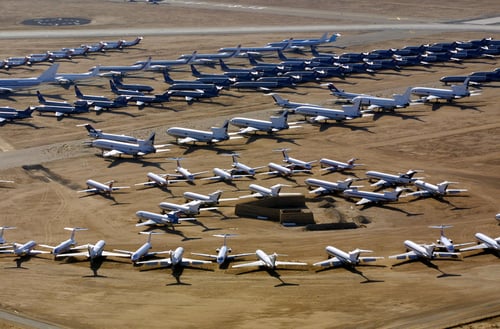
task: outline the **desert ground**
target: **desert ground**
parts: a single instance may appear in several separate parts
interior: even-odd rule
[[[266,119],[280,110],[264,92],[224,90],[216,100],[188,103],[178,100],[142,109],[130,104],[127,108],[62,118],[45,115],[0,126],[0,179],[16,181],[0,187],[0,226],[17,226],[4,234],[8,241],[22,243],[32,239],[41,244],[55,245],[69,237],[63,227],[84,227],[90,230],[76,233],[77,242],[83,244],[106,240],[106,249],[136,250],[145,240],[134,213],[139,210],[159,212],[159,201],[182,203],[185,190],[206,194],[222,188],[224,199],[246,195],[250,182],[268,186],[284,182],[283,192],[303,193],[317,223],[366,217],[370,222],[354,230],[307,231],[302,227],[284,227],[275,222],[239,217],[234,214],[235,201],[221,204],[218,212],[203,212],[195,223],[178,225],[175,232],[152,236],[153,250],[170,250],[182,245],[188,258],[191,252],[212,253],[223,242],[213,234],[231,233],[239,235],[227,241],[235,254],[260,250],[285,254],[279,259],[312,263],[326,259],[325,246],[332,245],[347,251],[357,248],[374,250],[373,255],[386,257],[374,266],[363,266],[351,271],[341,267],[322,271],[312,266],[269,270],[219,268],[212,264],[185,269],[174,277],[171,269],[147,270],[132,266],[128,259],[109,258],[102,262],[95,277],[86,260],[54,260],[51,255],[42,255],[16,265],[16,257],[0,255],[1,301],[0,328],[166,328],[256,328],[493,328],[500,324],[499,256],[493,253],[468,252],[461,261],[414,262],[399,264],[387,256],[405,252],[403,240],[431,244],[440,234],[428,225],[451,224],[445,233],[457,243],[474,242],[476,231],[498,238],[500,229],[493,216],[499,212],[500,160],[499,82],[482,85],[480,95],[445,103],[416,105],[347,122],[320,124],[301,123],[301,128],[227,141],[211,146],[186,147],[173,144],[170,152],[146,155],[143,159],[103,159],[99,151],[84,144],[90,140],[81,124],[89,123],[101,130],[144,138],[155,130],[157,144],[175,142],[165,131],[172,126],[207,129],[235,116]],[[451,23],[496,16],[500,11],[497,1],[446,1],[442,4],[424,0],[413,6],[403,1],[335,1],[231,1],[232,6],[213,1],[194,2],[166,1],[154,6],[141,2],[107,1],[3,0],[0,26],[3,32],[63,31],[63,37],[0,38],[3,58],[109,40],[134,39],[133,28],[159,30],[132,48],[60,61],[60,72],[84,72],[95,65],[128,65],[151,56],[155,59],[174,59],[187,52],[211,53],[224,46],[258,46],[281,39],[317,37],[324,32],[343,34],[333,47],[321,49],[325,52],[349,52],[489,37],[499,39],[500,33],[475,27],[449,30],[415,29],[348,29],[349,24],[418,24]],[[403,198],[397,203],[361,208],[339,196],[312,197],[303,181],[310,176],[335,181],[351,177],[364,178],[366,169],[396,173],[418,168],[427,181],[435,184],[445,180],[457,182],[453,187],[468,189],[467,193],[442,200]],[[499,68],[499,58],[471,60],[368,74],[354,74],[343,80],[336,78],[275,91],[286,99],[335,107],[340,106],[323,84],[329,82],[349,91],[386,96],[404,92],[408,86],[442,86],[439,77]],[[289,179],[261,177],[237,180],[234,184],[198,182],[193,185],[178,182],[166,190],[134,186],[145,181],[147,172],[168,173],[175,171],[174,157],[183,157],[182,164],[195,172],[230,167],[231,159],[220,154],[239,152],[244,163],[257,167],[282,160],[277,148],[290,148],[290,155],[307,161],[327,158],[345,161],[356,156],[364,166],[346,173],[325,173],[314,167],[312,174],[297,174]],[[75,27],[42,27],[21,25],[22,20],[42,17],[84,17],[92,20],[90,25]],[[77,193],[89,178],[132,187],[114,194],[112,198]],[[37,103],[33,89],[1,98],[1,105],[22,109]],[[168,87],[159,73],[145,72],[126,78],[126,82],[151,84],[159,94]],[[79,83],[85,93],[112,96],[106,77]],[[0,72],[0,78],[35,76],[47,68],[47,63]],[[50,98],[75,101],[73,89],[44,84],[39,89]],[[278,27],[282,32],[235,32],[239,27]],[[170,72],[175,79],[191,79],[189,71],[181,69]],[[196,28],[200,33],[168,34],[173,28]],[[338,31],[312,28],[312,26],[346,25]],[[119,37],[99,36],[106,30],[125,33]],[[205,33],[207,27],[227,29],[227,33]],[[228,64],[246,66],[246,59],[229,59]],[[219,72],[218,68],[199,67],[203,72]],[[96,37],[82,36],[88,30],[96,30]],[[366,189],[372,190],[367,181],[358,182]],[[293,115],[289,121],[299,121],[304,118]],[[311,56],[307,53],[288,56]]]

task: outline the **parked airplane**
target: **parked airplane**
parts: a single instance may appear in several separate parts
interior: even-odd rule
[[[290,49],[300,49],[304,47],[317,46],[326,43],[331,43],[336,41],[340,34],[332,34],[329,39],[327,33],[324,33],[320,38],[306,39],[292,39],[294,38],[287,39],[277,42],[273,42],[267,43],[268,46],[277,47],[281,47],[285,45]]]
[[[164,233],[149,231],[151,232],[138,232],[141,234],[147,234],[148,238],[146,242],[137,249],[138,250],[133,251],[114,249],[114,251],[125,254],[129,254],[132,263],[136,264],[139,260],[156,256],[157,255],[169,253],[169,251],[148,251],[152,249],[151,238],[153,234],[162,234]]]
[[[329,90],[330,90],[332,95],[337,97],[340,98],[351,100],[355,98],[356,97],[362,96],[366,96],[365,94],[355,93],[346,92],[342,89],[340,89],[336,87],[331,83],[329,83],[328,86]]]
[[[289,129],[289,125],[287,122],[288,114],[285,110],[280,116],[271,116],[269,121],[254,119],[240,117],[236,117],[232,118],[229,122],[233,125],[241,128],[239,132],[240,134],[244,134],[252,132],[263,131],[269,134],[285,129]]]
[[[233,160],[231,172],[234,173],[243,173],[247,174],[251,176],[255,176],[257,170],[261,169],[266,167],[267,166],[251,167],[238,161],[239,155],[238,153],[233,153],[229,154],[224,154],[222,155],[232,156],[232,162]]]
[[[397,108],[403,108],[407,106],[412,102],[410,98],[412,91],[412,87],[409,87],[404,94],[394,94],[392,98],[387,98],[365,95],[358,96],[352,99],[352,102],[356,102],[359,98],[361,106],[367,106],[367,110],[393,110]]]
[[[230,182],[234,179],[237,179],[251,176],[253,175],[241,174],[234,174],[231,170],[227,170],[219,168],[213,168],[213,169],[214,176],[211,177],[201,178],[201,180],[206,180],[221,181]]]
[[[145,107],[147,105],[152,105],[152,104],[168,102],[170,101],[171,94],[168,90],[161,94],[151,95],[141,95],[129,96],[127,97],[129,101],[135,101],[137,106],[141,109]]]
[[[450,259],[459,260],[463,257],[460,253],[454,252],[441,252],[435,251],[435,244],[426,245],[428,244],[418,244],[410,240],[405,240],[404,244],[408,252],[401,254],[390,256],[388,257],[392,259],[403,260],[410,260],[425,259],[429,260],[438,259]]]
[[[5,238],[3,237],[4,231],[4,230],[15,229],[17,228],[13,226],[0,226],[0,248],[4,248],[6,246],[10,246],[10,244],[7,244]]]
[[[123,79],[118,76],[114,76],[113,75],[112,80],[117,88],[122,89],[129,90],[133,90],[143,92],[151,92],[155,89],[151,86],[142,84],[127,84],[123,83]]]
[[[275,104],[283,108],[288,109],[288,111],[293,113],[296,108],[299,107],[303,106],[312,107],[321,107],[321,106],[313,104],[305,103],[292,102],[287,99],[283,99],[282,97],[275,93],[269,93],[271,94],[267,94],[272,96],[275,102]]]
[[[148,182],[138,183],[134,185],[139,186],[137,185],[153,187],[153,186],[166,187],[172,183],[184,181],[187,181],[185,180],[168,180],[161,176],[165,176],[164,174],[160,175],[150,172],[147,174]]]
[[[252,197],[259,198],[276,197],[288,195],[300,195],[300,193],[280,193],[282,187],[288,186],[290,185],[282,184],[276,184],[272,186],[269,188],[264,187],[257,184],[250,184],[248,187],[250,191],[256,192],[255,193],[248,195],[241,196],[238,198],[248,198]]]
[[[78,249],[76,246],[77,243],[74,237],[75,237],[75,233],[78,231],[84,231],[89,229],[85,228],[76,227],[74,228],[66,227],[63,229],[71,231],[71,233],[70,238],[60,243],[56,246],[45,245],[41,245],[39,246],[51,249],[51,252],[54,256]]]
[[[195,66],[191,64],[190,66],[191,68],[192,75],[196,77],[196,81],[204,83],[208,83],[213,84],[227,88],[228,88],[237,80],[234,78],[228,77],[227,75],[221,74],[213,74],[201,73],[201,72],[197,70]]]
[[[216,210],[218,207],[207,207],[201,208],[203,201],[195,200],[181,205],[168,202],[162,202],[158,205],[163,211],[167,210],[181,213],[187,215],[198,215],[202,211],[209,211]]]
[[[76,84],[75,84],[74,88],[76,97],[81,100],[85,100],[91,103],[95,101],[109,101],[109,98],[104,96],[96,95],[91,95],[83,94]]]
[[[145,95],[142,91],[126,89],[121,89],[117,87],[113,80],[109,80],[110,86],[111,91],[115,94],[121,96],[145,96]]]
[[[140,43],[143,39],[143,37],[141,36],[137,36],[136,39],[128,41],[126,40],[122,40],[121,45],[122,48],[125,48],[132,47]]]
[[[93,69],[88,72],[84,73],[57,73],[55,77],[56,82],[60,84],[65,85],[73,84],[77,81],[79,81],[94,78],[98,76],[99,74],[100,67],[96,65]]]
[[[227,119],[221,127],[212,127],[210,131],[205,131],[193,129],[176,127],[172,127],[167,130],[167,134],[176,137],[177,143],[182,144],[201,142],[205,142],[208,144],[216,143],[230,139],[227,129],[228,130],[229,121]]]
[[[152,153],[165,152],[170,150],[168,149],[158,149],[154,144],[155,133],[153,132],[148,139],[144,140],[138,140],[137,143],[131,143],[111,140],[103,139],[99,139],[93,140],[91,145],[102,150],[102,154],[104,157],[119,156],[124,154],[134,156],[132,157],[137,157],[145,155]],[[106,152],[103,150],[108,150]]]
[[[208,172],[209,171],[204,171],[193,173],[192,173],[181,165],[180,162],[183,158],[170,158],[171,160],[175,160],[177,164],[176,169],[176,173],[178,174],[165,174],[165,176],[170,177],[174,177],[178,178],[183,179],[191,183],[195,180],[196,176],[198,176]]]
[[[54,81],[59,65],[60,64],[56,63],[51,66],[37,77],[25,78],[12,78],[0,79],[0,93],[10,93],[16,90],[25,89],[36,86],[40,85],[41,83],[54,82]]]
[[[314,122],[332,120],[339,122],[346,120],[350,120],[356,118],[362,117],[363,115],[360,109],[361,99],[355,99],[353,105],[342,105],[342,110],[336,109],[332,109],[323,107],[307,106],[299,106],[293,111],[297,114],[301,114],[305,116],[312,116],[311,122]]]
[[[374,204],[398,201],[400,194],[407,188],[401,188],[399,187],[394,191],[380,193],[365,191],[361,191],[356,188],[347,189],[343,191],[343,195],[349,198],[359,198],[362,199],[355,204],[357,205],[365,205],[374,203]]]
[[[86,251],[80,252],[76,252],[57,254],[56,257],[84,257],[88,258],[91,262],[101,257],[109,257],[107,256],[116,257],[129,257],[129,255],[124,253],[120,253],[105,251],[104,248],[106,244],[105,240],[100,240],[93,244],[88,244],[80,246],[74,249],[87,249]]]
[[[129,73],[130,72],[135,72],[139,71],[146,70],[150,67],[151,63],[151,57],[149,57],[149,59],[145,62],[141,64],[135,64],[127,66],[107,66],[101,65],[99,66],[100,76],[121,75],[125,75]],[[94,70],[95,67],[90,68]]]
[[[175,224],[179,224],[183,221],[196,221],[196,218],[180,218],[178,212],[179,211],[172,211],[164,214],[160,214],[147,211],[141,211],[136,211],[136,215],[139,219],[139,223],[136,224],[137,227],[144,226],[162,225],[171,226],[174,231],[175,229]]]
[[[31,240],[23,244],[16,243],[14,242],[9,245],[13,248],[9,249],[0,249],[0,254],[12,254],[20,257],[27,256],[32,256],[42,254],[46,254],[50,252],[46,251],[33,249],[38,245],[35,241]]]
[[[225,198],[221,199],[220,196],[221,197],[223,191],[222,190],[218,190],[216,191],[211,193],[207,195],[187,191],[183,193],[184,198],[189,201],[201,201],[202,205],[204,206],[208,206],[217,205],[221,202],[238,200],[238,198]]]
[[[237,258],[249,256],[255,253],[250,253],[230,254],[233,250],[226,245],[226,239],[229,237],[237,236],[237,234],[215,234],[214,237],[221,237],[225,239],[222,246],[216,249],[217,253],[216,255],[212,254],[196,253],[190,253],[194,255],[201,256],[211,258],[215,260],[219,266],[223,266],[223,265],[236,259]]]
[[[363,166],[363,164],[356,164],[355,161],[359,159],[353,158],[349,160],[346,162],[342,162],[325,158],[321,158],[319,161],[322,169],[320,170],[335,171],[341,171],[353,169],[359,166]]]
[[[461,247],[467,245],[474,244],[472,243],[471,243],[454,244],[453,241],[444,234],[444,229],[447,228],[453,227],[453,225],[431,225],[433,226],[429,226],[429,228],[437,228],[441,231],[439,239],[437,240],[435,244],[436,248],[443,249],[449,252],[455,252],[457,247]]]
[[[484,249],[490,249],[497,252],[498,253],[500,253],[500,237],[495,238],[495,239],[490,237],[485,234],[481,233],[476,233],[475,236],[478,241],[479,241],[477,245],[470,247],[460,249],[460,252],[473,250]]]
[[[312,164],[316,162],[317,162],[317,160],[307,161],[300,160],[295,158],[289,157],[288,152],[290,149],[286,148],[282,148],[282,149],[273,150],[276,151],[282,152],[284,158],[283,161],[284,162],[288,164],[287,167],[294,168],[298,167],[307,170],[312,170]]]
[[[355,266],[361,264],[373,262],[385,257],[360,257],[360,253],[369,253],[374,252],[370,250],[356,249],[352,251],[346,252],[335,247],[331,246],[327,246],[325,249],[329,257],[329,259],[319,262],[313,264],[313,266],[329,267],[346,266],[354,267]]]
[[[424,87],[414,87],[410,90],[414,94],[421,97],[419,101],[426,102],[436,100],[443,99],[449,102],[455,99],[471,96],[471,93],[468,88],[469,83],[470,79],[466,79],[463,84],[459,85],[452,85],[451,89],[447,89]]]
[[[64,106],[45,104],[29,107],[39,112],[39,116],[43,113],[54,113],[57,118],[61,118],[65,115],[69,116],[73,114],[88,113],[90,105],[85,102],[81,103],[78,103],[73,106],[73,105],[68,104]]]
[[[419,190],[419,191],[407,193],[405,196],[426,197],[431,197],[440,198],[448,195],[452,195],[467,191],[467,189],[448,189],[448,185],[455,182],[444,181],[436,185],[428,183],[422,180],[417,180],[413,183]]]
[[[129,188],[131,187],[127,186],[117,187],[113,186],[114,182],[114,180],[104,183],[104,184],[91,179],[86,180],[87,189],[76,191],[79,193],[98,193],[107,195],[111,195],[112,192],[123,189]]]
[[[257,261],[246,263],[234,265],[231,268],[251,267],[263,267],[271,269],[275,269],[279,266],[307,266],[307,263],[299,262],[282,261],[278,261],[277,258],[280,254],[274,253],[270,255],[259,249],[257,249],[255,253],[258,259]]]
[[[181,66],[186,65],[192,63],[195,59],[196,55],[196,51],[194,51],[189,58],[170,60],[151,60],[149,66],[146,70],[160,71],[164,71],[173,67],[174,66]],[[143,65],[147,63],[149,61],[138,61],[134,64],[139,65]]]
[[[31,118],[33,113],[34,109],[30,107],[22,111],[7,107],[0,107],[0,124],[4,124],[7,120],[11,122],[15,120],[19,120],[27,118]]]
[[[409,169],[406,173],[400,173],[397,175],[389,174],[381,172],[375,171],[368,171],[365,173],[370,179],[375,179],[378,181],[370,185],[377,187],[387,187],[399,185],[405,185],[413,183],[417,180],[422,178],[417,177],[413,177],[415,173],[420,172],[417,170],[413,170]]]
[[[209,53],[204,54],[202,53],[196,53],[196,59],[199,60],[208,60],[213,61],[211,60],[221,59],[232,58],[238,55],[240,52],[241,45],[239,45],[232,51],[227,52]],[[178,58],[180,59],[184,59],[189,58],[193,55],[191,54],[183,54]]]
[[[136,143],[140,140],[134,137],[125,135],[111,134],[102,132],[102,130],[98,129],[96,129],[92,126],[89,124],[85,124],[83,125],[88,131],[88,135],[94,138],[102,139],[111,140],[130,143]]]
[[[184,247],[177,247],[174,251],[170,250],[169,253],[169,258],[155,260],[141,261],[135,264],[142,265],[169,267],[176,268],[180,266],[201,265],[206,264],[210,264],[210,261],[192,259],[183,257],[184,251]]]
[[[338,180],[337,182],[333,182],[312,178],[308,178],[304,181],[309,188],[318,187],[308,193],[321,195],[326,194],[335,193],[339,193],[351,188],[361,187],[363,186],[350,186],[355,179],[349,178],[342,180]]]
[[[268,162],[268,167],[269,171],[260,174],[264,174],[269,175],[274,175],[286,177],[291,177],[293,174],[307,172],[305,173],[310,173],[310,170],[304,169],[293,169],[271,162],[269,164]]]

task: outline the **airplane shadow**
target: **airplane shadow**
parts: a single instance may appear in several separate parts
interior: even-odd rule
[[[213,145],[184,145],[179,147],[183,148],[187,148],[186,149],[183,153],[184,154],[188,154],[193,152],[197,150],[211,150],[216,152],[216,154],[220,154],[229,153],[233,151],[235,152],[240,150],[244,150],[242,148],[236,149],[232,149],[230,150],[216,146],[212,144]]]
[[[265,134],[267,135],[259,134],[252,134],[247,137],[247,140],[245,144],[253,143],[254,142],[259,139],[273,139],[278,143],[289,143],[300,146],[301,145],[294,140],[296,139],[291,138],[287,138],[272,134]]]
[[[317,126],[319,126],[319,131],[322,132],[327,130],[333,127],[348,129],[352,131],[365,131],[369,133],[374,133],[368,129],[370,128],[368,127],[375,127],[373,126],[355,126],[350,124],[333,122],[327,123],[329,122],[325,122],[321,123],[312,123],[312,125]]]
[[[392,265],[391,268],[397,267],[410,263],[419,261],[428,267],[437,271],[440,273],[436,278],[453,277],[461,276],[461,274],[456,274],[446,273],[439,268],[439,266],[431,262],[430,260],[426,259],[419,258],[419,259],[408,260],[395,264]]]
[[[197,220],[191,222],[193,223],[193,224],[201,226],[204,229],[201,231],[205,232],[210,231],[222,230],[222,228],[210,228],[201,222]]]
[[[405,113],[401,112],[393,111],[378,111],[374,113],[373,117],[373,121],[378,121],[381,117],[386,116],[399,117],[403,120],[410,120],[408,119],[416,120],[422,122],[426,122],[423,120],[419,118],[423,115],[409,115],[407,111]]]
[[[175,197],[172,190],[167,187],[169,186],[160,186],[156,185],[158,186],[148,186],[136,189],[139,190],[147,190],[155,188],[162,190],[164,192],[168,193],[173,197]]]
[[[157,229],[169,234],[174,234],[179,236],[182,237],[182,241],[195,240],[200,239],[202,238],[192,238],[188,237],[180,230],[176,230],[175,228],[171,228],[168,226],[151,226],[147,228],[142,232],[149,232]]]
[[[95,111],[98,116],[102,115],[104,113],[120,115],[128,116],[134,118],[142,116],[142,114],[138,115],[127,112],[122,111],[106,110],[101,110],[99,111]]]
[[[14,259],[13,260],[16,264],[16,266],[14,267],[6,267],[6,269],[26,269],[26,270],[30,268],[25,267],[21,266],[23,265],[23,263],[30,261],[33,256],[31,255],[23,255],[25,256],[21,256]]]
[[[423,213],[411,213],[403,209],[402,209],[387,205],[388,204],[366,204],[361,207],[360,210],[362,210],[375,206],[386,209],[396,211],[402,212],[403,213],[407,215],[405,216],[414,216],[423,215]]]
[[[467,258],[472,257],[484,255],[491,255],[491,254],[495,256],[500,259],[500,252],[489,249],[485,249],[481,251],[476,253],[472,253],[468,255],[464,256],[463,257],[463,258]]]
[[[365,280],[361,282],[359,282],[363,284],[368,283],[373,283],[386,282],[383,280],[376,280],[368,278],[364,273],[356,268],[357,267],[346,265],[342,265],[344,266],[339,266],[342,268],[350,272],[360,276]],[[327,271],[328,271],[339,268],[340,267],[329,267],[327,268],[321,269],[316,271],[316,273]],[[387,267],[384,265],[358,265],[356,266],[375,267]]]
[[[275,278],[281,282],[273,287],[293,286],[299,286],[299,284],[286,282],[282,279],[280,274],[274,269],[266,268],[268,267],[262,267],[262,266],[255,269],[238,273],[235,275],[240,275],[264,271],[268,273],[271,277]]]
[[[484,112],[475,106],[470,106],[466,103],[457,103],[451,102],[453,103],[447,102],[433,102],[432,105],[432,111],[434,111],[438,110],[443,106],[447,106],[457,108],[461,110],[472,110],[480,112]]]
[[[161,170],[165,170],[161,167],[161,163],[159,163],[148,161],[142,158],[136,157],[129,157],[131,158],[123,157],[116,157],[112,159],[105,159],[111,163],[107,167],[110,168],[114,167],[123,163],[128,163],[132,162],[137,163],[141,163],[143,168],[144,167],[155,167]],[[99,154],[96,154],[96,156],[103,157]]]
[[[45,126],[38,126],[35,124],[27,122],[11,121],[13,122],[5,122],[0,124],[0,126],[2,126],[6,124],[6,123],[11,124],[23,126],[27,126],[31,127],[35,129],[39,129],[46,128]]]
[[[85,117],[67,116],[63,117],[58,117],[57,120],[60,121],[64,118],[73,120],[82,121],[86,121],[94,123],[96,123],[100,122],[100,121]]]

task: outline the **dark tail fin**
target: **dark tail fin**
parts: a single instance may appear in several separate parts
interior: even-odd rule
[[[36,91],[38,99],[40,104],[45,104],[46,100],[45,99],[42,95],[39,90]]]

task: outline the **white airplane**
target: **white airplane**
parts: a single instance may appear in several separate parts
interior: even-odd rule
[[[450,259],[459,260],[463,257],[460,253],[452,252],[441,252],[435,251],[435,244],[418,244],[410,240],[405,240],[404,244],[408,252],[401,254],[389,256],[389,258],[393,259],[402,260],[414,260],[423,258],[428,260],[439,259]]]
[[[251,176],[253,175],[239,174],[233,174],[231,170],[227,170],[219,168],[214,168],[213,171],[214,176],[211,177],[201,178],[201,180],[208,180],[219,181],[232,182],[233,179],[237,179]]]
[[[152,153],[156,153],[170,151],[170,149],[159,149],[154,144],[155,133],[153,132],[148,139],[144,140],[138,140],[137,143],[133,143],[123,142],[105,139],[97,139],[91,142],[91,146],[101,149],[103,157],[107,157],[120,156],[124,154],[129,155],[136,157],[143,156]],[[103,150],[107,150],[106,152]]]
[[[245,173],[253,177],[256,173],[257,170],[261,169],[266,167],[267,166],[251,167],[238,161],[239,155],[238,153],[232,153],[230,154],[222,154],[228,156],[232,156],[232,160],[233,160],[231,172],[234,173]]]
[[[284,111],[280,116],[271,116],[269,121],[240,117],[236,117],[232,118],[229,122],[233,125],[241,128],[238,133],[243,134],[260,131],[266,132],[269,134],[282,130],[290,128],[288,122],[287,124],[288,112]]]
[[[181,166],[180,162],[183,158],[170,158],[171,160],[175,160],[177,163],[176,170],[177,174],[165,174],[164,176],[168,177],[172,177],[184,179],[191,183],[195,180],[196,176],[201,175],[208,172],[209,171],[204,171],[193,173],[192,173],[187,169]]]
[[[101,183],[97,181],[90,179],[86,180],[87,189],[76,191],[79,193],[98,193],[102,194],[109,195],[114,191],[122,189],[131,188],[128,186],[117,187],[113,186],[114,182],[114,180],[105,183]]]
[[[111,140],[130,143],[137,143],[139,139],[138,139],[134,137],[121,134],[120,135],[116,134],[111,134],[102,132],[102,130],[98,129],[96,129],[92,126],[89,124],[83,124],[83,125],[88,131],[88,136],[95,138],[102,139]]]
[[[355,204],[358,205],[365,205],[374,203],[374,204],[398,201],[400,194],[407,189],[398,187],[395,191],[386,192],[380,193],[365,191],[361,191],[356,188],[347,189],[343,191],[343,195],[350,198],[358,198],[362,199]]]
[[[4,237],[3,238],[4,230],[15,229],[17,228],[13,226],[0,226],[0,248],[2,248],[6,246],[10,246],[6,243],[6,241]]]
[[[332,120],[339,122],[346,120],[350,120],[356,118],[362,117],[364,115],[360,109],[361,100],[358,99],[354,101],[353,105],[342,105],[342,109],[334,109],[322,107],[306,106],[300,106],[295,109],[295,113],[313,117],[310,121],[315,122],[323,121]]]
[[[500,221],[500,213],[499,213],[495,215],[495,219],[498,221]]]
[[[0,93],[10,93],[16,90],[26,89],[40,85],[41,83],[54,82],[54,80],[59,66],[58,62],[50,66],[47,70],[42,73],[37,77],[23,78],[12,78],[0,79]]]
[[[319,161],[322,169],[320,170],[335,171],[340,171],[354,169],[354,168],[359,166],[363,166],[363,164],[356,164],[355,161],[359,159],[353,158],[349,160],[346,162],[342,162],[325,158],[321,158]]]
[[[293,169],[271,162],[269,164],[268,162],[268,167],[269,171],[268,172],[260,173],[262,174],[269,175],[273,175],[286,177],[290,177],[297,173],[304,173],[302,172],[310,173],[310,170],[302,169]]]
[[[405,197],[409,196],[422,197],[433,197],[440,198],[448,195],[452,195],[467,191],[467,189],[448,189],[448,185],[456,182],[445,181],[440,183],[436,185],[428,183],[422,180],[415,180],[414,185],[420,190],[405,194]]]
[[[335,86],[331,83],[330,84],[329,82],[328,87],[332,95],[337,97],[340,98],[351,100],[355,98],[356,97],[363,96],[367,96],[364,94],[356,93],[346,92],[342,89],[340,89]]]
[[[174,224],[179,224],[183,221],[195,221],[197,218],[179,218],[178,211],[172,211],[165,214],[160,214],[141,210],[136,212],[136,215],[139,219],[139,223],[136,224],[137,227],[143,226],[164,225],[171,225],[172,229],[175,230]]]
[[[314,187],[318,187],[308,193],[320,195],[332,193],[337,193],[342,192],[347,189],[359,187],[363,186],[351,186],[352,182],[356,179],[350,178],[343,180],[338,180],[337,182],[333,182],[312,178],[308,178],[304,181],[309,188]]]
[[[273,93],[269,93],[271,94],[266,94],[272,96],[275,102],[275,104],[281,107],[286,109],[290,112],[293,113],[297,107],[303,106],[312,107],[321,107],[321,106],[313,104],[308,103],[304,103],[292,102],[287,99],[283,99],[282,97],[277,94]]]
[[[227,119],[221,127],[211,127],[211,131],[205,131],[193,129],[177,127],[172,127],[167,130],[167,134],[176,137],[177,144],[187,144],[191,143],[204,142],[208,144],[216,143],[230,139],[228,132],[229,121]]]
[[[87,249],[86,251],[80,252],[69,253],[57,254],[56,257],[86,257],[92,261],[100,257],[105,257],[109,256],[114,257],[129,257],[129,254],[120,253],[105,251],[104,248],[106,244],[105,240],[100,240],[93,244],[87,244],[74,249]]]
[[[216,260],[217,264],[220,266],[236,259],[237,258],[249,256],[256,253],[250,253],[230,254],[233,250],[226,245],[226,239],[229,237],[237,236],[237,234],[216,234],[215,237],[221,237],[225,239],[222,246],[216,249],[217,253],[216,255],[212,254],[196,253],[191,253],[194,255],[211,258]]]
[[[392,98],[387,98],[379,97],[368,95],[361,95],[354,98],[352,100],[353,103],[360,99],[360,106],[367,106],[367,110],[393,110],[397,108],[402,108],[406,107],[411,104],[411,99],[412,87],[408,87],[404,94],[394,94]]]
[[[269,188],[264,187],[257,184],[251,184],[247,187],[252,191],[256,193],[254,193],[249,195],[240,196],[239,198],[247,198],[254,197],[259,198],[276,197],[288,195],[300,195],[300,193],[280,193],[282,187],[286,187],[290,185],[282,184],[276,184],[272,186]]]
[[[57,73],[55,77],[55,81],[60,84],[65,85],[73,84],[77,81],[89,79],[94,78],[99,76],[99,72],[100,68],[99,66],[95,66],[93,69],[87,72],[83,73]]]
[[[151,238],[153,234],[165,234],[158,232],[154,232],[139,232],[142,234],[147,234],[148,238],[146,242],[137,249],[138,250],[132,251],[116,249],[113,250],[120,253],[129,254],[131,261],[135,264],[141,259],[152,257],[157,255],[169,253],[169,251],[160,251],[152,252],[148,250],[152,249]]]
[[[15,243],[16,242],[12,243],[11,244],[12,249],[0,249],[0,254],[12,254],[20,257],[27,256],[32,256],[40,254],[47,254],[50,252],[46,251],[38,250],[34,249],[37,245],[36,241],[31,240],[23,244]]]
[[[389,174],[381,172],[375,171],[368,171],[365,173],[370,179],[377,179],[378,181],[370,185],[372,186],[379,187],[387,187],[399,185],[405,185],[413,183],[417,180],[422,178],[413,177],[416,172],[421,172],[417,170],[413,170],[409,169],[406,173],[400,173],[397,175]]]
[[[7,183],[7,184],[11,184],[16,183],[14,181],[10,180],[0,180],[1,185],[2,184]]]
[[[156,266],[167,267],[171,267],[175,268],[179,266],[199,265],[208,264],[212,263],[209,261],[192,259],[183,257],[184,251],[184,247],[177,247],[174,251],[170,250],[169,253],[169,258],[155,260],[141,261],[135,264],[142,265]]]
[[[238,200],[238,198],[225,198],[221,199],[220,196],[221,197],[223,191],[222,190],[218,190],[216,191],[211,193],[207,195],[187,191],[183,193],[184,198],[189,201],[201,201],[203,206],[208,206],[217,205],[221,202]]]
[[[360,257],[360,253],[367,253],[374,252],[370,250],[356,249],[352,251],[346,252],[332,246],[327,246],[325,249],[329,257],[329,259],[319,262],[313,264],[313,266],[329,267],[346,266],[355,266],[362,263],[367,263],[376,261],[385,257]]]
[[[284,162],[289,164],[288,168],[289,167],[293,168],[298,167],[307,170],[311,170],[312,168],[312,164],[316,162],[317,162],[317,160],[309,161],[304,161],[294,158],[290,157],[288,154],[289,149],[287,148],[281,148],[273,151],[277,151],[282,152],[284,158],[283,161]]]
[[[276,258],[280,255],[276,253],[269,255],[263,251],[258,248],[255,253],[258,259],[257,261],[246,263],[234,265],[231,268],[251,267],[265,267],[271,269],[275,269],[279,266],[307,266],[307,263],[301,262],[279,261]]]
[[[138,183],[134,185],[139,186],[137,185],[153,187],[153,186],[166,187],[172,183],[185,181],[187,180],[168,180],[163,177],[160,175],[150,172],[147,174],[148,182]]]
[[[75,247],[77,243],[75,239],[75,233],[78,231],[82,231],[89,230],[86,228],[82,228],[78,227],[74,228],[66,227],[63,229],[71,231],[71,233],[70,238],[60,243],[56,246],[45,245],[41,245],[39,246],[51,249],[51,253],[55,256],[59,254],[65,253],[69,251],[73,251],[79,247]]]
[[[471,93],[468,88],[470,78],[467,78],[462,85],[452,85],[450,89],[435,88],[423,87],[414,87],[411,89],[411,93],[421,97],[419,101],[426,102],[436,100],[443,99],[449,102],[455,99],[471,96]]]
[[[121,76],[128,74],[130,72],[135,72],[139,71],[146,70],[150,67],[151,63],[151,57],[149,57],[148,60],[143,63],[130,65],[128,66],[108,66],[100,65],[99,68],[99,75],[102,76],[122,75]],[[96,66],[95,66],[90,69],[92,70],[96,68]]]
[[[182,205],[166,202],[161,202],[159,205],[160,208],[165,211],[165,210],[177,212],[182,213],[186,215],[196,215],[200,213],[200,211],[209,211],[217,209],[217,207],[207,207],[201,208],[202,204],[203,205],[202,201],[195,200],[190,202],[189,202]]]
[[[479,241],[477,245],[471,247],[463,248],[460,249],[460,252],[473,250],[484,249],[489,249],[493,250],[497,252],[500,252],[500,237],[494,238],[492,238],[482,233],[476,233],[475,236],[478,241]]]
[[[433,226],[429,226],[429,228],[435,228],[440,229],[441,233],[439,238],[436,242],[435,246],[437,247],[435,248],[443,249],[449,252],[455,252],[456,248],[461,247],[467,245],[474,244],[472,243],[471,243],[454,244],[453,241],[444,234],[444,229],[449,228],[454,226],[452,225],[431,225]]]

